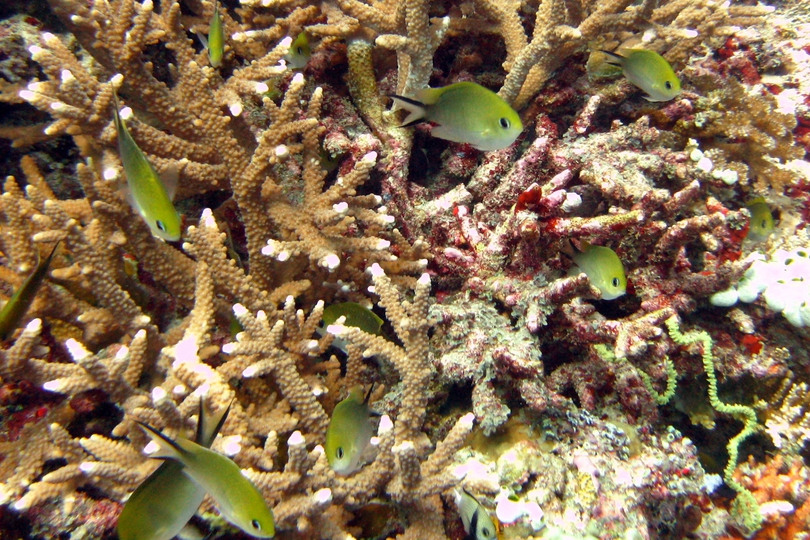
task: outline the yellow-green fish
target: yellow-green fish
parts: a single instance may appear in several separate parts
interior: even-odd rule
[[[520,118],[510,105],[495,93],[475,83],[469,82],[459,82],[440,88],[427,88],[417,92],[417,100],[395,95],[391,97],[397,105],[409,112],[403,123],[402,128],[423,121],[428,121],[437,124],[431,131],[433,136],[456,142],[467,143],[480,150],[487,151],[502,149],[512,144],[521,132],[523,128]]]
[[[147,223],[154,234],[168,241],[176,241],[180,239],[181,233],[181,219],[173,205],[169,192],[152,165],[137,145],[119,115],[119,104],[114,93],[114,104],[115,108],[114,121],[116,127],[120,157],[127,180],[128,190],[128,197],[134,207]]]
[[[152,456],[156,458],[172,459],[183,465],[182,471],[204,489],[211,497],[224,518],[248,534],[261,538],[271,538],[275,531],[273,514],[259,491],[251,481],[243,475],[241,469],[229,458],[191,441],[182,439],[172,440],[148,425],[139,423],[159,448]]]
[[[601,291],[603,300],[612,300],[625,294],[627,283],[623,264],[615,252],[610,248],[592,245],[584,240],[581,244],[581,250],[572,254],[572,258],[581,271],[587,275],[592,285]]]
[[[58,242],[44,261],[40,261],[34,270],[14,293],[0,311],[0,340],[6,340],[19,325],[36,296],[38,290],[45,278],[50,264],[58,245]]]
[[[311,56],[311,49],[306,32],[301,31],[291,45],[288,52],[284,58],[292,69],[303,69],[307,64]]]
[[[608,62],[621,67],[626,78],[633,84],[646,93],[645,99],[652,101],[669,101],[678,95],[681,90],[681,85],[679,80],[668,61],[656,52],[642,49],[627,49],[621,54],[603,50],[601,51],[611,57]]]
[[[382,326],[384,321],[369,309],[355,302],[343,302],[345,303],[333,304],[325,308],[323,312],[322,319],[325,326],[333,324],[342,316],[345,317],[344,325],[358,328],[369,334],[380,335]]]
[[[214,11],[209,26],[209,31],[207,43],[208,53],[211,66],[217,68],[221,66],[224,53],[225,38],[222,20],[219,10],[218,1],[215,2]]]
[[[495,524],[486,510],[473,495],[463,489],[454,489],[454,499],[466,533],[465,540],[497,540],[497,531]]]
[[[757,197],[748,203],[746,207],[751,214],[749,226],[749,230],[746,237],[756,242],[761,242],[766,240],[774,230],[775,226],[773,215],[763,197]]]
[[[326,434],[325,449],[330,466],[339,474],[347,475],[357,470],[360,458],[369,443],[373,433],[368,402],[372,390],[364,397],[362,387],[358,385],[351,389],[348,397],[337,404],[334,409]]]
[[[167,460],[139,486],[126,502],[118,520],[117,531],[120,540],[169,540],[178,535],[200,506],[205,495],[205,489],[183,472],[184,466],[179,461]],[[212,444],[227,416],[230,407],[225,408],[218,414],[210,416],[205,415],[204,406],[201,399],[197,431],[195,443],[207,448]]]

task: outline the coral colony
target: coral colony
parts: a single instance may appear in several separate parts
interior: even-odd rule
[[[0,200],[0,451],[0,538],[156,538],[164,525],[189,537],[315,539],[810,539],[810,82],[810,11],[805,1],[619,0],[44,0],[11,3],[0,26],[0,83],[3,191]],[[226,422],[195,431],[201,411],[228,411]],[[151,457],[151,435],[174,466]],[[238,494],[222,487],[238,468]],[[431,121],[402,126],[415,110]],[[190,500],[149,494],[194,492]]]

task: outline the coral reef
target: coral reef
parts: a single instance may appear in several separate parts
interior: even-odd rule
[[[774,290],[736,305],[721,295],[746,289],[763,262],[810,250],[810,18],[800,2],[771,6],[697,0],[451,0],[446,2],[365,0],[44,0],[33,7],[16,6],[0,26],[1,145],[7,156],[0,207],[0,297],[9,299],[56,244],[49,270],[20,327],[0,344],[0,537],[112,537],[121,505],[158,464],[142,452],[149,440],[137,423],[147,423],[176,438],[192,430],[200,399],[232,410],[212,449],[231,456],[272,507],[279,538],[391,538],[428,540],[464,537],[452,490],[464,486],[501,522],[500,538],[796,538],[810,530],[807,471],[809,354],[802,303],[810,276],[786,271],[793,308],[774,308]],[[510,147],[487,153],[431,136],[431,124],[402,128],[386,97],[469,80],[496,91],[518,111],[525,130]],[[184,221],[180,242],[162,242],[128,202],[112,117],[115,97],[132,111],[126,126],[161,177],[178,181],[175,206]],[[345,477],[331,470],[322,445],[333,408],[358,383],[371,389],[376,434],[359,470]],[[635,43],[662,54],[678,73],[684,91],[668,103],[647,103],[634,86],[599,65],[599,52]],[[611,247],[624,264],[627,294],[608,301],[571,259],[584,243]],[[358,302],[385,319],[380,335],[321,318],[327,304]],[[214,68],[193,33],[206,34],[215,8],[221,12],[226,44],[222,64]],[[768,240],[748,238],[751,199],[762,196],[778,223]],[[214,537],[237,535],[206,500],[192,524]],[[304,30],[313,48],[304,68],[288,66],[291,42]]]

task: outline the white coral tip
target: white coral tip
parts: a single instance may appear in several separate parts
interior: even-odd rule
[[[369,270],[373,278],[380,277],[384,276],[385,274],[384,270],[382,268],[378,263],[373,263]]]
[[[258,368],[256,365],[252,365],[248,367],[242,372],[242,376],[248,378],[254,377],[258,372]]]
[[[175,362],[182,363],[191,362],[195,362],[199,359],[197,355],[198,349],[198,345],[196,339],[193,337],[189,337],[181,340],[175,347],[174,352]]]
[[[382,436],[394,429],[393,428],[393,423],[389,415],[386,414],[381,416],[379,423],[378,432],[378,436]]]
[[[222,446],[221,446],[223,453],[230,457],[237,455],[241,450],[241,444],[242,435],[234,435],[230,436],[222,437]]]
[[[333,210],[334,211],[339,214],[344,214],[348,211],[349,207],[347,202],[343,202],[337,203],[332,206]]]
[[[423,273],[418,280],[418,284],[423,286],[427,286],[431,284],[431,279],[429,274],[427,273]]]
[[[301,446],[305,445],[306,441],[303,435],[300,431],[297,430],[292,433],[288,439],[288,446]]]
[[[292,84],[297,85],[303,84],[304,80],[304,78],[303,74],[299,73],[298,73],[293,77],[292,82]]]
[[[25,327],[24,332],[34,334],[39,334],[42,328],[42,322],[40,318],[35,318],[30,321]]]
[[[43,389],[50,392],[54,392],[61,393],[65,386],[65,382],[64,379],[56,379],[51,381],[45,382],[42,386]]]
[[[223,345],[221,349],[224,354],[229,354],[227,355],[233,354],[236,348],[237,344],[238,343],[228,343]]]
[[[475,414],[471,412],[461,417],[458,421],[459,426],[469,430],[473,427],[475,419]]]
[[[231,116],[236,117],[240,116],[243,111],[242,103],[236,102],[228,105],[229,113],[230,111]]]
[[[167,397],[167,392],[161,387],[155,387],[152,391],[152,401],[156,404]]]
[[[330,253],[322,258],[320,261],[320,265],[331,271],[335,269],[339,266],[341,262],[339,257],[335,253]]]
[[[110,83],[115,87],[117,87],[123,83],[124,77],[122,74],[118,73],[119,74],[115,74],[110,80]]]
[[[152,441],[150,441],[143,449],[143,453],[147,454],[148,455],[156,452],[159,450],[159,446],[156,442]]]
[[[286,37],[282,39],[279,43],[279,47],[280,46],[288,48],[290,47],[294,39],[290,36],[286,36]],[[263,1],[262,4],[265,5]],[[268,4],[270,3],[266,4],[266,5],[270,5]]]
[[[263,94],[269,91],[269,87],[266,83],[262,82],[258,82],[257,84],[256,82],[255,88],[256,92],[260,94]]]
[[[91,473],[97,468],[97,464],[93,462],[84,462],[79,465],[79,468],[82,472],[87,473]]]
[[[347,327],[342,324],[334,324],[326,326],[326,330],[327,332],[336,336],[339,336],[347,332]]]
[[[248,312],[247,308],[245,308],[242,304],[238,303],[237,303],[233,305],[233,311],[235,316],[237,317],[241,317],[247,314]]]
[[[377,249],[380,250],[386,249],[390,247],[391,243],[390,241],[384,239],[380,239],[377,245]]]
[[[331,503],[332,499],[332,493],[331,489],[327,488],[323,488],[313,493],[313,498],[316,503],[320,505],[325,505]]]
[[[69,353],[74,360],[78,362],[87,358],[92,355],[82,344],[73,338],[69,338],[65,343]]]
[[[372,163],[376,162],[377,156],[377,152],[375,151],[371,151],[369,152],[363,156],[362,161]]]

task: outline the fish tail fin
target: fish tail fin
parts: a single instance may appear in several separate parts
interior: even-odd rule
[[[419,101],[401,96],[395,95],[388,96],[394,101],[394,105],[399,109],[407,110],[408,114],[404,120],[400,127],[408,127],[420,122],[424,121],[425,111],[425,104]]]
[[[607,60],[607,63],[617,66],[621,66],[621,61],[625,59],[625,57],[621,55],[614,52],[608,51],[600,48],[600,52],[601,52],[607,55],[611,58]]]
[[[156,429],[142,422],[136,421],[154,443],[158,446],[158,450],[151,454],[150,457],[164,459],[171,459],[180,460],[187,451],[182,448],[174,441]]]

